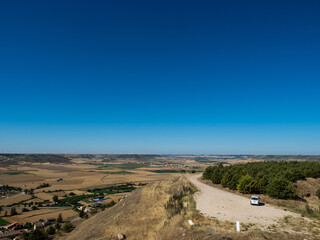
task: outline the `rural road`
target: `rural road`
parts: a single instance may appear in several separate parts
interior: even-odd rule
[[[257,206],[251,206],[248,198],[237,195],[202,183],[197,180],[201,175],[193,175],[189,177],[190,182],[196,186],[199,191],[195,193],[194,198],[196,202],[197,209],[202,213],[207,216],[214,217],[222,221],[232,221],[230,222],[240,221],[240,223],[247,223],[258,224],[263,226],[267,226],[272,224],[276,224],[279,219],[284,217],[290,215],[294,217],[299,217],[299,215],[294,213],[275,208],[269,205]]]

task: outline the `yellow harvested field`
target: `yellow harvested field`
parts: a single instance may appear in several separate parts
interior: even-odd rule
[[[74,211],[70,209],[39,209],[41,210],[36,210],[23,213],[22,215],[18,215],[7,217],[1,217],[4,219],[10,222],[21,222],[19,223],[34,222],[41,220],[39,219],[52,218],[57,218],[60,213],[61,213],[64,219],[66,219],[77,215],[78,214]]]
[[[31,198],[31,196],[30,195],[18,194],[20,195],[11,196],[13,197],[4,198],[0,200],[0,205],[5,206],[9,204],[13,204],[18,202],[27,200]]]

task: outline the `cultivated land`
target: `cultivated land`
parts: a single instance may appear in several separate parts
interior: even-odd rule
[[[0,184],[22,189],[19,191],[9,191],[1,193],[0,206],[4,207],[0,217],[10,222],[17,222],[24,223],[52,217],[56,217],[61,213],[67,218],[77,217],[78,213],[74,211],[61,209],[49,210],[38,210],[26,212],[22,212],[19,208],[37,206],[40,202],[42,207],[53,204],[53,196],[56,195],[61,199],[72,192],[77,195],[88,194],[92,194],[87,189],[101,188],[126,184],[133,184],[135,188],[139,188],[148,183],[181,175],[182,172],[201,171],[206,167],[206,163],[200,163],[187,157],[185,158],[154,155],[58,155],[36,154],[0,154]],[[101,203],[107,203],[112,201],[116,202],[127,194],[120,192],[115,194],[104,194],[108,198]],[[10,207],[16,207],[19,214],[14,216],[10,216]],[[28,190],[33,189],[32,194],[23,192],[26,188]],[[41,188],[38,187],[47,182],[48,186]],[[79,202],[85,205],[90,205],[85,202]],[[8,215],[4,216],[6,210]]]
[[[263,156],[239,156],[145,155],[94,155],[76,154],[72,155],[22,154],[0,154],[0,181],[2,185],[0,193],[0,204],[3,208],[0,214],[3,224],[16,222],[23,223],[34,223],[40,220],[57,217],[62,214],[64,221],[69,221],[77,227],[69,234],[60,231],[54,237],[60,239],[117,239],[117,234],[121,232],[127,235],[127,239],[267,239],[320,239],[318,215],[311,215],[320,207],[320,201],[314,194],[320,186],[320,180],[311,178],[295,183],[301,199],[293,200],[276,200],[261,194],[261,199],[268,205],[256,207],[249,205],[249,196],[217,186],[211,187],[196,180],[206,167],[223,163],[225,166],[250,162],[258,162],[263,160]],[[319,156],[264,156],[270,161],[319,161]],[[81,205],[89,208],[93,211],[88,213],[89,219],[79,217],[79,210],[74,207]],[[240,220],[242,224],[240,235],[235,233],[235,220]],[[11,215],[11,207],[15,207],[18,214]],[[106,197],[93,203],[90,198]],[[313,212],[306,212],[306,205],[310,206]],[[192,227],[187,223],[190,219],[196,224]],[[58,196],[58,203],[53,201],[54,195]],[[101,205],[107,206],[106,211],[99,207]],[[194,185],[188,183],[188,177]]]

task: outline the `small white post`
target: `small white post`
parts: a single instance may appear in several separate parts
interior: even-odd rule
[[[239,232],[240,232],[240,222],[238,221],[236,221],[236,231]]]
[[[190,226],[194,226],[194,224],[192,220],[188,220],[188,222]]]

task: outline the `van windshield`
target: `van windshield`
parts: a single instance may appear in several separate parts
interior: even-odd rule
[[[252,197],[251,200],[258,200],[258,198],[254,197]]]

